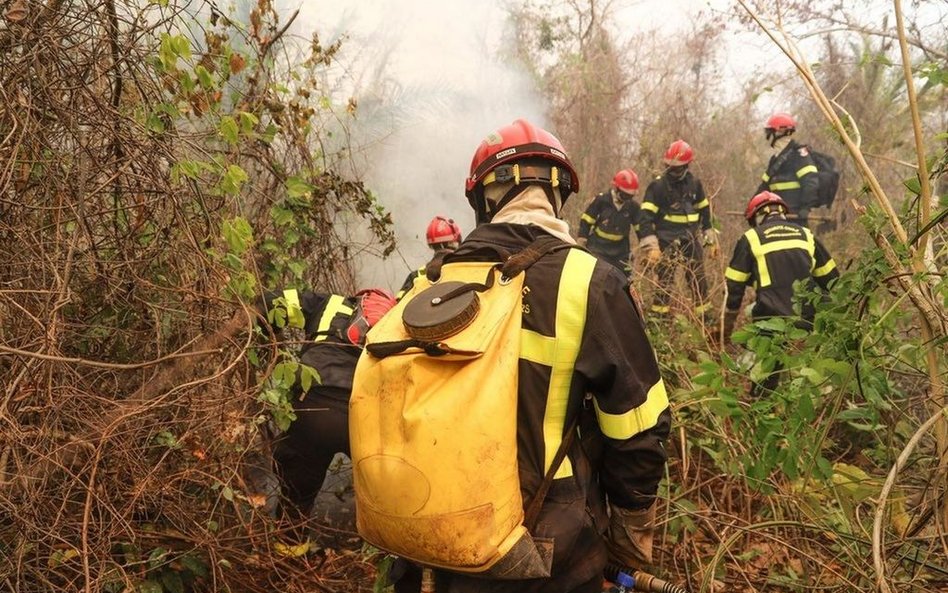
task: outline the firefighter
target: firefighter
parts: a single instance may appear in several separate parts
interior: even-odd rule
[[[370,288],[349,296],[292,289],[267,293],[263,300],[269,324],[278,332],[284,327],[302,328],[306,337],[299,356],[300,363],[316,370],[319,376],[305,393],[298,380],[291,391],[292,403],[296,418],[274,444],[274,457],[283,488],[284,497],[289,503],[288,514],[296,519],[304,519],[310,516],[314,502],[330,464],[337,453],[349,454],[348,405],[356,364],[362,351],[367,331],[396,303],[392,294],[384,289]]]
[[[410,272],[397,294],[396,298],[400,300],[413,286],[414,282],[417,277],[426,275],[429,268],[433,270],[440,269],[441,262],[446,255],[456,250],[461,240],[461,229],[454,220],[439,215],[434,217],[430,222],[426,231],[426,240],[428,245],[433,251],[432,257],[425,266]]]
[[[712,228],[710,205],[701,183],[688,169],[694,155],[692,147],[683,140],[675,140],[668,148],[663,158],[667,170],[649,184],[642,205],[639,233],[639,246],[645,251],[648,264],[656,266],[659,285],[651,309],[655,314],[664,315],[670,313],[671,289],[674,284],[677,267],[682,264],[693,299],[695,314],[707,318],[709,313],[708,287],[704,269],[704,248],[708,247],[708,255],[716,258],[718,251],[716,233]]]
[[[737,242],[731,261],[725,273],[727,288],[722,344],[729,343],[742,302],[746,286],[753,285],[757,294],[752,313],[753,320],[775,317],[794,317],[793,301],[794,283],[798,281],[816,282],[823,290],[828,290],[830,283],[839,276],[835,263],[827,251],[809,229],[787,219],[788,206],[781,197],[772,192],[764,191],[754,196],[747,205],[745,217],[750,227]],[[767,391],[772,391],[779,382],[779,367],[760,384],[754,383],[751,387],[751,397],[758,397]],[[806,329],[811,329],[814,312],[812,305],[805,304],[796,326]]]
[[[616,173],[612,182],[612,188],[597,195],[591,202],[581,217],[579,229],[579,244],[586,247],[590,252],[611,264],[628,276],[632,269],[630,249],[630,232],[638,223],[640,207],[634,198],[639,186],[638,175],[629,168]]]
[[[818,169],[807,146],[800,144],[791,138],[796,128],[796,123],[793,117],[786,113],[775,113],[768,118],[764,129],[766,138],[772,149],[767,168],[757,189],[757,193],[769,190],[781,197],[798,223],[807,227],[809,210],[818,202],[817,192],[819,185]]]
[[[531,245],[538,237],[553,236],[567,245],[543,256],[525,272],[518,385],[517,450],[520,482],[525,507],[537,491],[574,416],[579,414],[582,440],[573,439],[544,499],[533,536],[553,539],[551,577],[526,580],[492,580],[438,570],[438,591],[453,593],[471,591],[592,593],[601,591],[604,568],[609,558],[622,565],[641,566],[650,561],[657,489],[664,472],[666,456],[663,444],[670,429],[670,412],[665,388],[641,318],[629,293],[627,278],[612,266],[577,248],[561,215],[564,200],[579,189],[579,178],[559,141],[548,132],[521,119],[490,134],[475,151],[465,189],[478,225],[444,262],[493,261]],[[404,578],[397,582],[396,591],[418,590],[417,583]]]

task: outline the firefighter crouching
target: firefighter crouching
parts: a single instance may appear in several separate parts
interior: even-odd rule
[[[765,136],[773,151],[766,170],[763,174],[757,192],[769,191],[781,197],[799,224],[807,227],[809,210],[818,202],[817,193],[819,185],[818,170],[807,146],[799,144],[791,138],[796,129],[795,119],[787,113],[776,113],[768,118],[764,128]]]
[[[641,208],[639,231],[639,246],[645,251],[648,264],[656,265],[659,286],[651,308],[652,312],[662,315],[670,313],[671,293],[677,267],[682,264],[692,296],[696,315],[707,317],[709,312],[708,288],[704,267],[704,247],[708,247],[710,257],[718,254],[716,234],[712,227],[710,205],[701,182],[687,169],[694,156],[692,147],[682,140],[675,140],[664,153],[665,172],[649,184]]]
[[[616,173],[613,179],[611,189],[598,195],[592,200],[580,219],[578,243],[584,246],[592,253],[615,267],[628,276],[631,276],[632,264],[630,245],[630,233],[639,221],[640,207],[634,198],[639,186],[638,175],[629,168]]]
[[[367,332],[396,302],[388,290],[374,288],[360,291],[350,296],[290,289],[266,294],[259,305],[274,330],[279,332],[285,326],[304,330],[305,340],[299,356],[300,363],[316,370],[320,376],[305,393],[298,380],[291,391],[292,403],[296,418],[274,444],[274,458],[287,504],[285,512],[296,521],[308,518],[329,466],[337,453],[349,454],[348,406],[355,370]]]
[[[437,571],[438,593],[467,591],[518,592],[554,591],[587,593],[600,592],[603,570],[609,559],[621,565],[641,566],[651,561],[656,492],[667,460],[663,444],[670,429],[670,413],[666,391],[641,319],[627,289],[627,279],[612,266],[579,249],[564,247],[537,260],[526,272],[522,301],[522,333],[518,380],[517,449],[518,470],[524,505],[534,497],[575,415],[580,415],[582,441],[573,438],[540,509],[534,537],[553,539],[551,577],[525,580],[497,580],[473,577],[443,570]],[[550,235],[569,245],[574,244],[566,223],[559,218],[564,200],[579,188],[579,179],[561,144],[554,136],[522,119],[489,135],[475,151],[465,191],[479,224],[444,262],[495,261],[500,253],[518,253],[539,238]],[[406,576],[396,583],[396,591],[419,590]]]
[[[813,279],[823,290],[828,290],[830,283],[840,275],[833,259],[809,229],[787,219],[788,207],[784,200],[774,193],[765,191],[753,197],[746,206],[745,217],[751,227],[738,241],[726,272],[727,296],[722,342],[727,345],[731,337],[747,285],[753,285],[757,291],[752,313],[753,320],[771,317],[793,317],[793,286],[796,281]],[[779,382],[779,367],[760,384],[754,383],[751,387],[751,397],[758,397],[775,388]],[[812,306],[805,304],[798,326],[807,329],[811,327],[814,314]]]

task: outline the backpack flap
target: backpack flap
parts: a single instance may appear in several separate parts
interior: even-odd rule
[[[534,566],[529,577],[549,575],[549,564],[522,524],[524,517],[517,463],[516,428],[523,272],[501,282],[501,272],[488,263],[463,262],[444,265],[438,283],[484,283],[489,273],[495,275],[493,285],[478,293],[476,317],[455,333],[439,340],[446,353],[432,356],[418,339],[411,336],[403,323],[403,312],[433,283],[420,277],[411,292],[367,334],[369,346],[415,341],[398,354],[380,357],[364,352],[358,364],[350,405],[350,436],[359,534],[373,545],[426,565],[466,572],[484,573],[496,565],[500,573],[507,573],[515,556],[515,564]],[[522,572],[509,578],[526,578]]]

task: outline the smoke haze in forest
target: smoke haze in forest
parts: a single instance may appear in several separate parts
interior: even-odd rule
[[[473,228],[473,216],[462,191],[473,151],[487,133],[522,116],[543,125],[543,104],[528,76],[503,54],[509,32],[506,11],[496,3],[455,0],[382,1],[367,3],[336,3],[322,0],[303,4],[295,30],[304,37],[315,29],[325,45],[344,35],[337,92],[340,97],[354,96],[359,102],[355,120],[350,129],[354,168],[392,213],[399,242],[399,252],[385,262],[365,251],[356,281],[361,286],[376,284],[397,288],[410,270],[425,264],[430,254],[423,236],[429,219],[438,214],[455,218],[465,234]]]

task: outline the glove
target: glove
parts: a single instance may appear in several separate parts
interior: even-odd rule
[[[639,245],[641,249],[645,250],[646,254],[646,265],[652,265],[657,264],[661,259],[661,252],[656,235],[649,235],[639,240]]]
[[[588,241],[588,237],[578,237],[576,241],[577,245],[581,247],[586,247]]]
[[[724,315],[721,345],[725,347],[730,343],[731,336],[735,327],[736,320],[739,312],[738,310],[726,310]]]
[[[703,230],[703,244],[706,249],[707,255],[712,258],[718,258],[720,254],[720,248],[717,239],[717,231],[712,228]]]
[[[646,509],[630,510],[610,505],[610,521],[608,535],[608,547],[611,561],[621,566],[627,567],[638,568],[651,564],[652,560],[652,546],[655,527],[656,504],[654,503]]]

